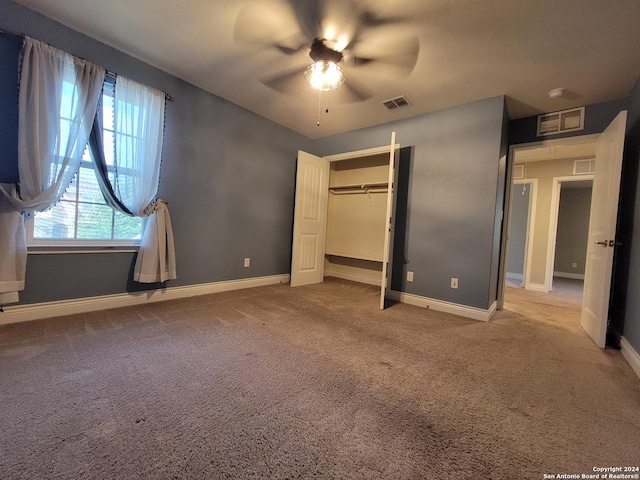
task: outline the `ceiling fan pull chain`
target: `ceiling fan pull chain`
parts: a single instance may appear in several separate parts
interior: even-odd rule
[[[320,118],[321,102],[321,98],[322,90],[318,90],[318,102],[317,121],[317,126],[320,126]]]

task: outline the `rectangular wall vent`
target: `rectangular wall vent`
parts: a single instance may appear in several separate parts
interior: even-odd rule
[[[387,109],[392,110],[399,108],[410,106],[411,104],[406,98],[405,96],[401,96],[382,102],[381,102]]]
[[[549,135],[580,130],[584,130],[584,118],[585,106],[576,108],[537,116],[537,136]]]
[[[514,166],[513,175],[513,179],[523,179],[524,177],[524,165],[516,165]]]
[[[588,159],[586,160],[575,160],[573,166],[573,175],[589,174],[594,173],[594,167],[595,159]]]

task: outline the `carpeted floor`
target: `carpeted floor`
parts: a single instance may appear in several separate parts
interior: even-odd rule
[[[382,312],[377,309],[377,288],[329,278],[324,284],[295,288],[279,285],[0,327],[0,478],[5,479],[333,478],[354,479],[543,479],[545,474],[593,474],[593,468],[640,465],[640,381],[618,351],[598,349],[581,329],[573,307],[547,297],[519,298],[507,295],[507,307],[487,324],[399,303]]]

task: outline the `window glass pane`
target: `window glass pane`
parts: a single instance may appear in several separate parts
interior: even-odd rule
[[[70,202],[61,201],[49,210],[44,212],[38,212],[34,218],[34,238],[61,239],[70,239],[74,238],[75,214],[75,204]]]
[[[111,239],[112,219],[113,211],[109,206],[87,203],[78,203],[78,230],[77,239]]]
[[[116,212],[114,222],[114,239],[134,239],[138,240],[141,239],[142,233],[142,219],[137,217],[131,217],[118,212]]]
[[[107,166],[114,166],[114,135],[112,131],[108,130],[103,130],[104,155]]]
[[[71,126],[71,121],[64,118],[60,119],[59,130],[60,128],[59,140],[59,144],[57,152],[53,152],[63,156],[64,156],[71,152],[67,152],[69,135],[70,130]]]
[[[104,198],[102,194],[93,168],[86,168],[81,166],[79,170],[79,178],[78,185],[79,191],[78,200],[82,202],[105,203]]]
[[[60,108],[60,117],[68,119],[72,118],[74,111],[75,96],[74,85],[68,82],[63,82],[62,89],[62,96]]]
[[[116,136],[116,146],[118,162],[118,168],[133,168],[135,164],[135,160],[137,157],[137,141],[134,137],[117,133]]]
[[[104,93],[102,97],[103,105],[103,130],[114,130],[113,119],[114,112],[113,110],[114,102],[114,98]]]
[[[133,202],[133,197],[131,193],[134,190],[129,186],[136,181],[136,177],[125,174],[131,170],[122,168],[118,168],[118,175],[116,179],[115,171],[109,171],[109,177],[111,182],[120,199],[122,200],[125,205],[131,205]]]
[[[79,170],[57,204],[46,212],[38,212],[29,224],[33,226],[33,238],[39,240],[141,240],[144,219],[128,216],[115,211],[106,204],[98,183],[88,148],[85,148]],[[114,133],[114,101],[112,89],[104,88],[102,99],[104,152],[110,178],[117,192],[119,184],[125,186],[137,181],[131,168],[136,162],[140,131],[136,133],[137,117],[146,114],[146,110],[135,104],[125,104],[119,112],[120,117],[118,121],[119,132]],[[64,151],[73,146],[65,144],[77,104],[77,93],[72,83],[64,82],[60,110],[60,148],[50,168],[50,175],[56,176],[65,155],[77,153]],[[119,151],[120,164],[117,168],[118,175],[116,180],[115,153],[116,145]],[[130,203],[132,199],[123,199],[126,203]],[[73,77],[74,71],[66,72]]]

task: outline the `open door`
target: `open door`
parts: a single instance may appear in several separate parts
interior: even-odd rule
[[[589,228],[582,311],[581,316],[581,325],[599,347],[604,348],[607,330],[608,312],[615,241],[615,237],[622,164],[627,112],[623,110],[598,138],[596,145],[596,155]]]
[[[394,224],[395,187],[394,183],[395,175],[395,158],[396,150],[395,137],[396,133],[392,131],[389,158],[389,170],[387,196],[386,221],[386,228],[383,253],[381,286],[380,305],[382,311],[385,307],[385,302],[386,294],[390,286],[391,259],[392,257],[392,235]]]
[[[291,286],[298,286],[322,282],[324,275],[324,258],[328,194],[329,162],[325,159],[299,150],[297,164],[293,241],[292,246]]]

